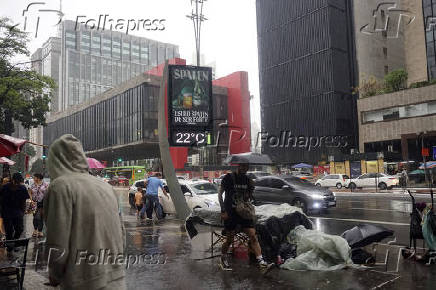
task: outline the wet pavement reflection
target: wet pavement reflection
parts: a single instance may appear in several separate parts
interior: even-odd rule
[[[127,270],[128,289],[300,289],[377,289],[436,289],[436,265],[429,267],[410,261],[400,260],[399,271],[395,273],[400,246],[389,246],[390,254],[388,272],[383,265],[372,269],[349,269],[331,272],[293,271],[275,269],[264,275],[253,265],[249,264],[248,260],[233,259],[233,271],[222,271],[218,265],[219,257],[211,258],[210,245],[210,230],[203,226],[199,235],[191,241],[184,231],[181,222],[170,216],[161,221],[139,221],[128,207],[128,203],[124,200],[123,209],[127,234],[128,253],[136,255],[144,254],[150,256],[149,260],[129,266]],[[382,225],[395,231],[397,239],[396,245],[407,245],[410,205],[409,200],[404,198],[391,200],[384,198],[360,197],[338,197],[338,207],[323,213],[310,215],[316,229],[331,234],[340,234],[358,224],[368,221]],[[377,261],[383,262],[387,247],[382,245],[377,248]],[[216,247],[214,254],[220,253],[220,248]]]

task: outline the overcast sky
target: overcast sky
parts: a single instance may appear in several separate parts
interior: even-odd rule
[[[205,55],[206,62],[216,61],[216,78],[222,77],[235,71],[248,71],[250,92],[254,97],[253,104],[255,108],[252,112],[252,119],[260,124],[259,101],[258,67],[255,0],[209,0],[205,2],[203,12],[208,19],[203,25],[202,32],[201,52]],[[62,0],[62,10],[65,15],[64,19],[76,20],[77,16],[87,16],[80,19],[98,19],[100,14],[108,14],[111,19],[165,19],[165,30],[153,32],[144,30],[140,30],[130,34],[149,38],[179,45],[180,56],[191,63],[195,48],[194,35],[192,23],[186,16],[191,13],[191,5],[190,0],[125,0],[119,1],[111,0],[101,1],[79,0]],[[23,11],[31,2],[44,2],[45,5],[36,6],[27,13],[28,19],[27,31],[35,30],[38,9],[59,9],[60,0],[2,0],[0,15],[9,17],[16,23],[21,23],[21,29],[24,25]],[[57,22],[56,14],[39,12],[40,20],[37,38],[32,32],[29,48],[32,52],[37,48],[50,36],[56,36],[56,28],[52,25]]]

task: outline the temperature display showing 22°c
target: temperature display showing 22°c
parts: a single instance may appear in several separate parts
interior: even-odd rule
[[[184,133],[179,132],[175,134],[177,144],[193,144],[200,145],[205,144],[207,136],[207,134],[205,133],[201,133],[195,132],[197,133],[182,132]]]

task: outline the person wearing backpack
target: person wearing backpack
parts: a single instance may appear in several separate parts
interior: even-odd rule
[[[239,164],[236,172],[228,173],[222,180],[218,196],[221,208],[221,216],[224,221],[224,227],[226,235],[226,240],[222,246],[221,267],[225,270],[231,269],[228,259],[228,250],[233,241],[234,235],[241,230],[247,234],[250,240],[250,246],[256,257],[257,262],[260,268],[264,268],[268,267],[268,263],[262,258],[261,248],[256,235],[255,226],[255,215],[254,206],[250,203],[253,199],[253,194],[254,187],[253,182],[246,174],[249,168],[248,164]],[[224,201],[222,195],[225,191],[225,196]]]

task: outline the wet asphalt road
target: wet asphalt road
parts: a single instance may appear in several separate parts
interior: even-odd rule
[[[150,260],[130,266],[127,272],[127,281],[128,289],[436,289],[436,264],[428,267],[412,261],[404,261],[401,257],[398,273],[396,269],[399,246],[391,246],[388,271],[382,266],[365,270],[350,269],[331,272],[300,272],[275,269],[264,275],[246,260],[233,259],[233,271],[225,272],[218,266],[219,258],[210,258],[210,231],[204,231],[191,241],[181,227],[182,222],[170,217],[162,221],[139,221],[128,207],[126,190],[119,190],[123,200],[123,209],[127,233],[128,253],[136,255],[147,255]],[[391,194],[337,193],[337,208],[331,208],[326,213],[310,215],[316,228],[326,233],[338,235],[360,223],[372,223],[381,225],[393,230],[397,239],[396,245],[408,245],[409,213],[411,208],[410,199],[407,195]],[[382,245],[378,247],[377,262],[383,262],[386,246]],[[431,201],[420,197],[417,201]]]

